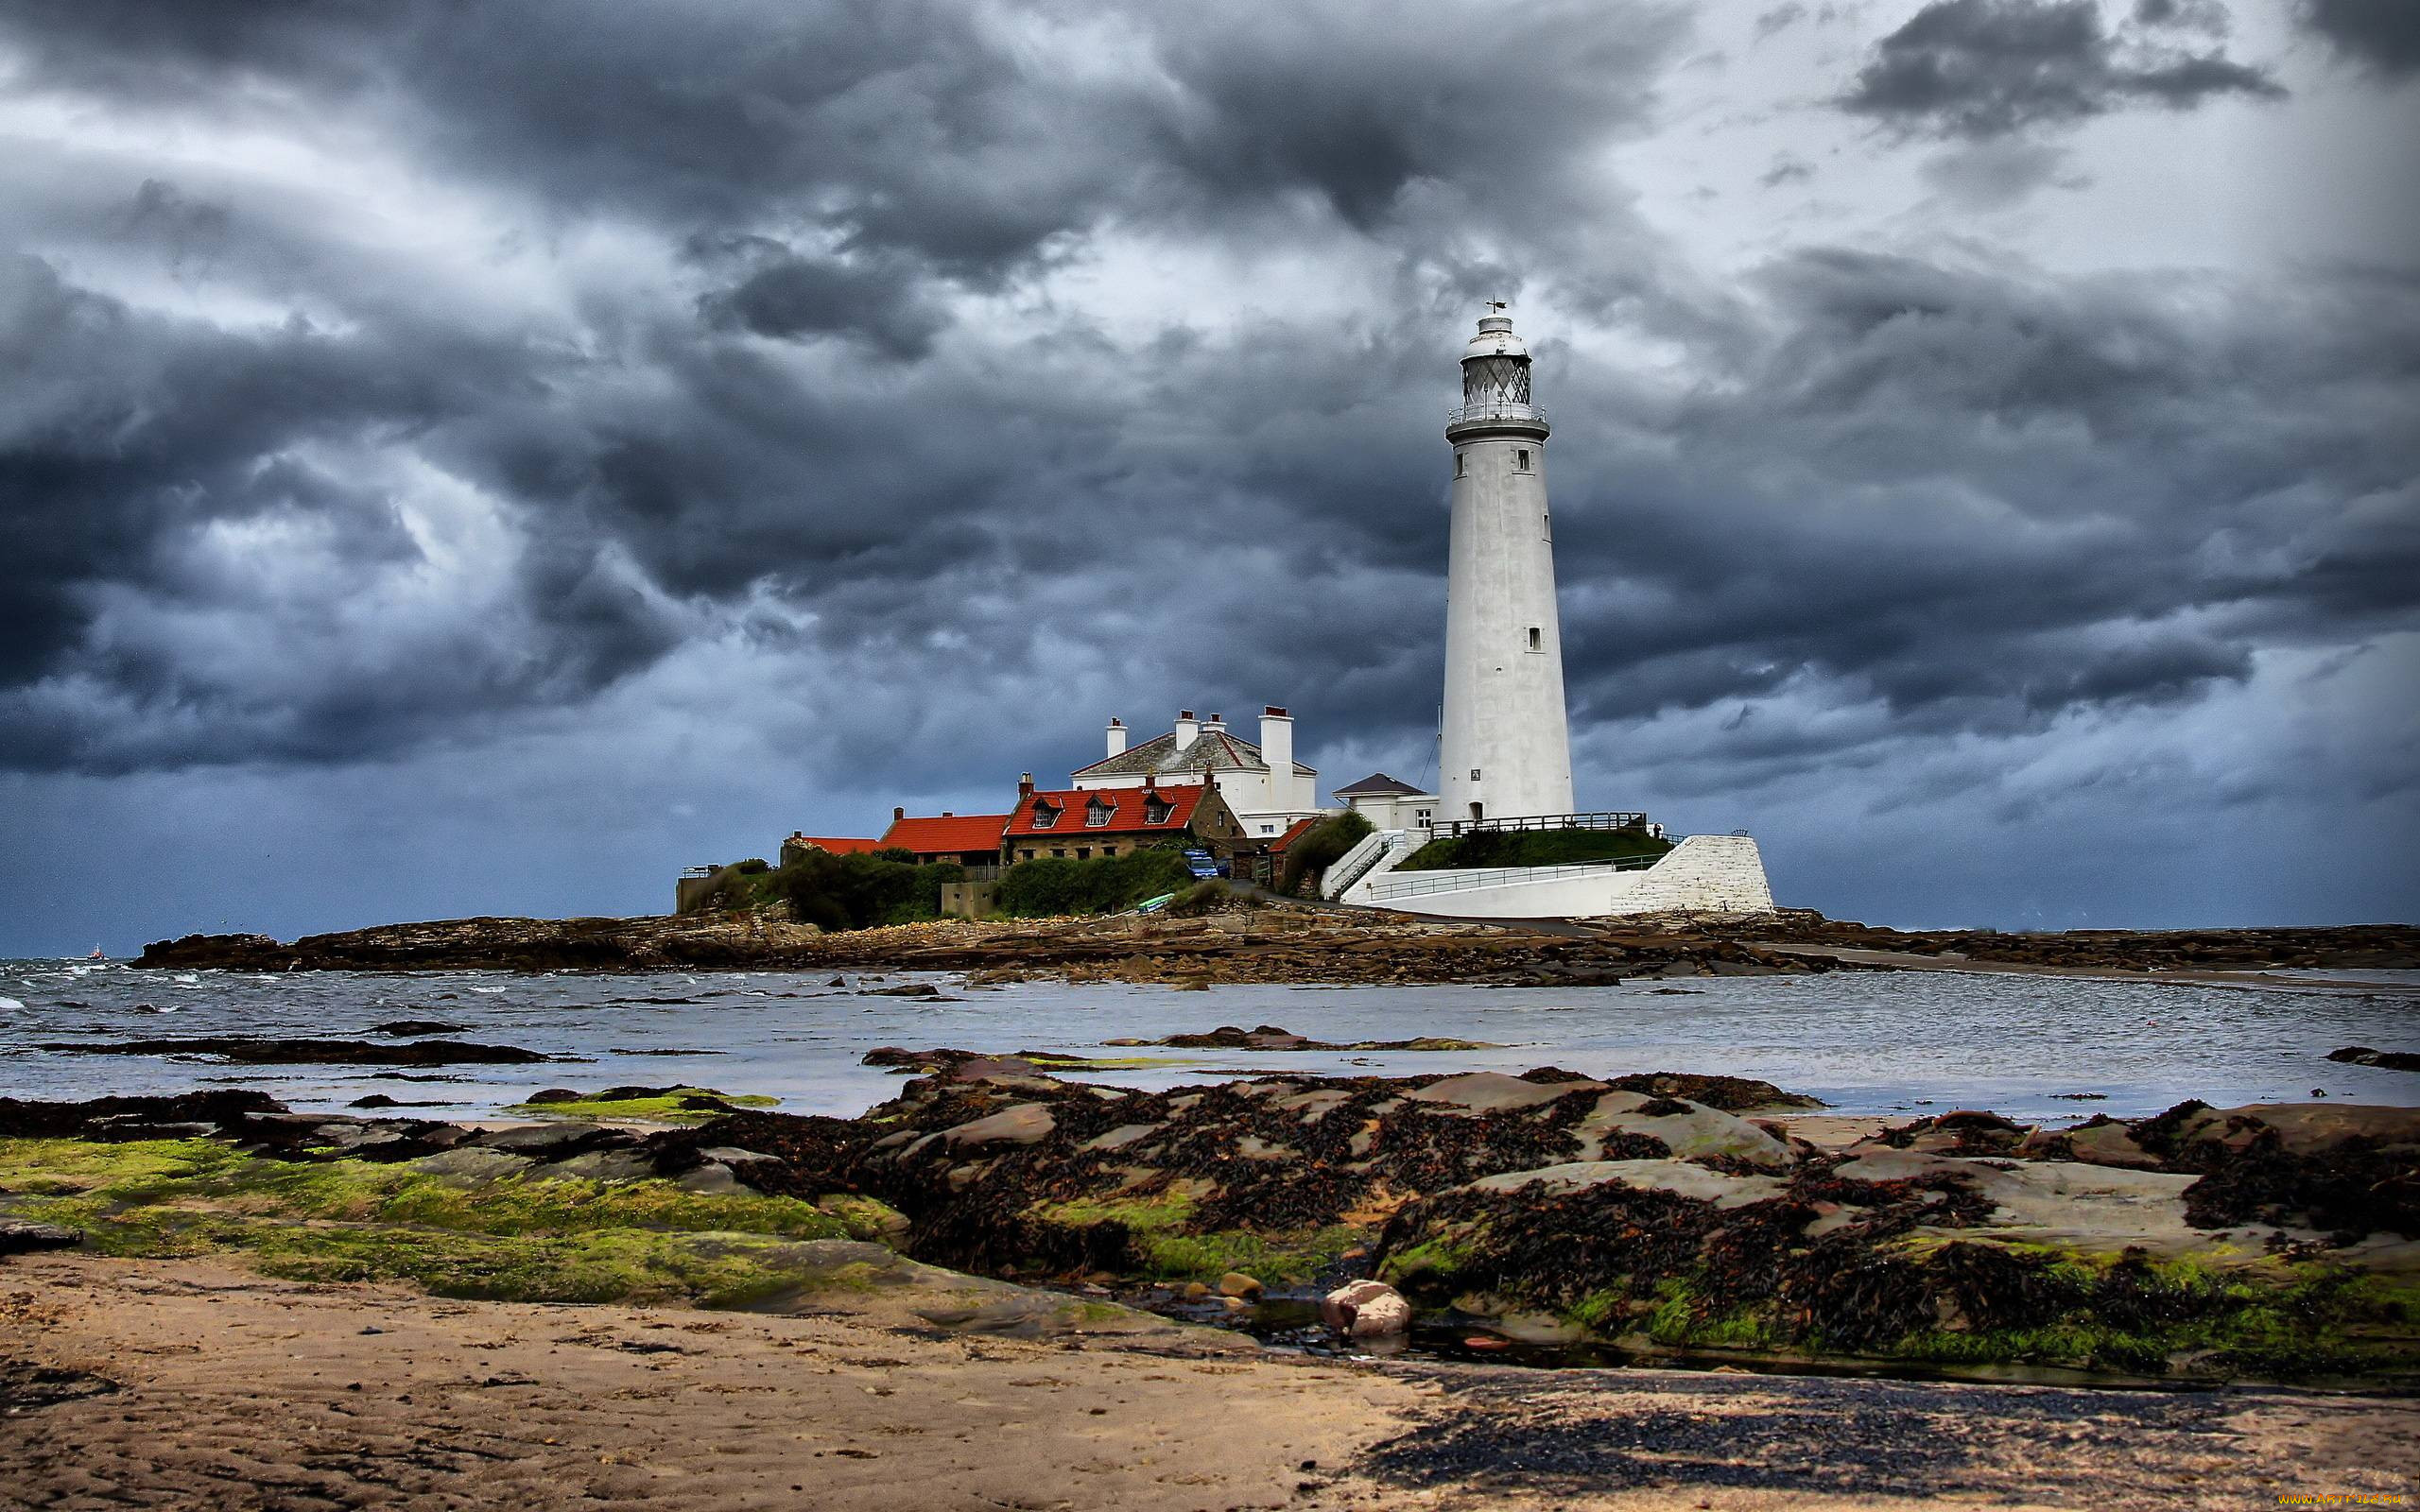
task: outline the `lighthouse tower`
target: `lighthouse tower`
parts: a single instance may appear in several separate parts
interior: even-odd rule
[[[1463,404],[1449,415],[1444,436],[1454,449],[1448,598],[1441,750],[1440,822],[1570,814],[1574,807],[1545,463],[1547,417],[1531,404],[1530,358],[1496,303],[1462,356]]]

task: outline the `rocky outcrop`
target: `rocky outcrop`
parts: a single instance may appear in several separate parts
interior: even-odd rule
[[[1903,931],[1826,918],[1808,910],[1788,910],[1775,915],[1698,919],[1685,926],[1720,937],[1746,942],[1784,942],[1896,953],[2009,965],[2152,971],[2309,969],[2409,969],[2420,966],[2420,926],[2404,924],[2160,931],[2078,930],[2055,933],[2002,933],[1996,931]]]
[[[1181,1033],[1155,1040],[1127,1038],[1102,1041],[1106,1046],[1213,1049],[1246,1052],[1448,1052],[1504,1048],[1490,1042],[1438,1037],[1425,1037],[1399,1040],[1322,1041],[1270,1024],[1249,1030],[1225,1025],[1207,1032]]]
[[[407,1119],[295,1114],[247,1092],[60,1105],[0,1101],[0,1136],[68,1135],[105,1140],[213,1137],[276,1160],[402,1162],[444,1181],[672,1179],[695,1193],[760,1193],[874,1212],[896,1247],[921,1262],[994,1275],[1100,1284],[1182,1282],[1195,1309],[1249,1308],[1263,1291],[1314,1302],[1357,1280],[1393,1289],[1357,1292],[1347,1328],[1485,1323],[1503,1336],[1603,1340],[1629,1351],[1731,1352],[1743,1359],[1882,1358],[1966,1369],[2015,1365],[2138,1376],[2420,1381],[2420,1110],[2327,1103],[2218,1108],[2188,1102],[2152,1118],[2046,1131],[1973,1108],[1927,1118],[1832,1149],[1794,1136],[1787,1119],[1756,1120],[1662,1090],[1670,1073],[1632,1087],[1560,1070],[1348,1078],[1273,1075],[1154,1091],[1068,1082],[1011,1057],[967,1057],[908,1081],[896,1098],[854,1120],[735,1110],[694,1128],[642,1131],[579,1119],[488,1130]]]
[[[406,1043],[375,1043],[358,1040],[219,1037],[95,1042],[79,1041],[45,1043],[38,1047],[46,1052],[63,1054],[185,1057],[201,1057],[244,1065],[303,1064],[343,1064],[424,1067],[456,1064],[527,1064],[547,1061],[545,1055],[518,1047],[439,1040],[421,1040]]]
[[[2325,1058],[2334,1062],[2370,1066],[2404,1071],[2420,1072],[2420,1053],[2382,1051],[2364,1046],[2348,1046],[2330,1053]]]
[[[1600,986],[1640,977],[1806,973],[1831,966],[1707,936],[1587,937],[1540,934],[1521,927],[1440,923],[1398,916],[1272,906],[1183,919],[1129,916],[1009,922],[945,920],[826,935],[798,925],[718,916],[550,920],[488,918],[409,924],[304,937],[285,946],[258,935],[195,936],[146,946],[139,967],[266,971],[486,969],[631,971],[670,967],[964,972],[976,984],[1046,978],[1195,985],[1215,982],[1450,983],[1510,986]],[[912,984],[880,990],[929,996],[932,988]]]

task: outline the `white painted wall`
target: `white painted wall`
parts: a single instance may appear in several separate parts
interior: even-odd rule
[[[1755,840],[1745,835],[1699,835],[1686,838],[1651,868],[1624,871],[1585,867],[1535,868],[1536,880],[1504,880],[1455,890],[1406,893],[1397,890],[1454,877],[1454,872],[1401,872],[1376,868],[1345,894],[1343,901],[1409,913],[1446,917],[1520,919],[1592,918],[1669,910],[1721,912],[1771,912],[1775,906]]]
[[[1417,830],[1425,833],[1430,830],[1442,802],[1438,795],[1424,795],[1405,797],[1356,798],[1347,800],[1349,807],[1368,819],[1376,830]]]
[[[1547,427],[1544,415],[1525,404],[1505,404],[1476,419],[1466,407],[1447,429],[1459,473],[1453,480],[1441,772],[1442,821],[1568,814],[1574,806],[1545,462]],[[1493,335],[1518,340],[1485,329],[1471,346],[1477,356]]]

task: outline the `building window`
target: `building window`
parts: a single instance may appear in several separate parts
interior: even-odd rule
[[[1029,861],[1035,859],[1036,851],[1033,848],[1025,848],[1021,850],[1020,859]]]
[[[1466,475],[1465,454],[1458,450],[1455,454],[1455,471],[1454,474],[1458,479]]]
[[[1085,816],[1086,827],[1098,828],[1107,827],[1115,812],[1115,805],[1095,799],[1088,803]]]
[[[1152,799],[1146,801],[1145,810],[1146,824],[1156,825],[1168,821],[1174,806],[1164,799]]]
[[[1515,449],[1514,454],[1516,472],[1531,472],[1531,452],[1528,449]]]
[[[1061,813],[1058,808],[1045,801],[1036,801],[1031,812],[1031,825],[1035,830],[1054,829]]]
[[[1527,632],[1528,640],[1528,649],[1532,652],[1543,651],[1542,631],[1539,627],[1530,627]]]
[[[1076,858],[1080,860],[1089,860],[1093,854],[1090,847],[1079,847],[1076,850]]]
[[[1066,858],[1066,850],[1063,848],[1053,848],[1050,855],[1054,858]]]
[[[1260,833],[1267,834],[1274,833],[1277,828],[1272,824],[1264,824],[1260,826]]]
[[[1482,776],[1481,769],[1476,768],[1471,769],[1470,780],[1475,782],[1480,781]]]

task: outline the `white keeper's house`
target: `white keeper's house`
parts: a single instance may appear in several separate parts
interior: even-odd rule
[[[1071,774],[1070,786],[1078,791],[1214,784],[1229,810],[1241,821],[1247,843],[1265,843],[1285,835],[1299,821],[1320,817],[1316,770],[1293,760],[1294,722],[1285,708],[1270,704],[1259,715],[1256,744],[1232,731],[1219,713],[1200,719],[1192,710],[1181,710],[1170,731],[1130,746],[1130,730],[1119,718],[1111,719],[1106,730],[1104,758]]]

